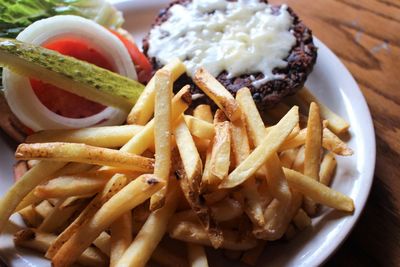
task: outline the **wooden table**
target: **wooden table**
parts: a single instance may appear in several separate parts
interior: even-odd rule
[[[339,250],[327,261],[327,266],[400,266],[400,109],[400,0],[392,0],[271,0],[270,3],[286,3],[293,8],[303,21],[312,29],[314,34],[338,55],[355,78],[368,102],[375,126],[377,146],[377,157],[375,175],[371,193],[363,214],[347,240]]]

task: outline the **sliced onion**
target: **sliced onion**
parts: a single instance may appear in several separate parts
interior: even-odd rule
[[[112,66],[116,72],[129,78],[137,80],[137,76],[134,65],[130,59],[129,53],[121,41],[106,29],[92,21],[81,17],[69,15],[61,15],[38,21],[32,24],[23,31],[17,37],[18,40],[38,45],[43,45],[61,38],[70,37],[84,41],[100,53]],[[49,129],[59,129],[80,128],[92,126],[115,125],[123,123],[127,116],[126,112],[109,106],[99,113],[89,117],[76,119],[61,116],[51,111],[39,101],[30,84],[29,78],[21,76],[12,72],[7,69],[3,69],[3,83],[5,91],[5,96],[12,111],[24,125],[30,128],[34,131]]]

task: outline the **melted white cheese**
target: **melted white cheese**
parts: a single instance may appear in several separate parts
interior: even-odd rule
[[[149,56],[157,58],[163,66],[172,59],[177,57],[185,63],[189,77],[200,67],[205,67],[214,77],[226,70],[229,78],[241,75],[262,72],[264,76],[263,82],[258,81],[254,86],[259,86],[268,81],[279,77],[272,73],[273,68],[284,68],[288,63],[284,60],[297,41],[290,31],[292,19],[285,5],[281,6],[279,14],[272,14],[271,6],[256,0],[239,0],[235,2],[229,2],[225,0],[195,0],[186,6],[176,5],[170,8],[170,16],[168,20],[160,25],[153,28],[149,37],[150,47],[148,52]]]

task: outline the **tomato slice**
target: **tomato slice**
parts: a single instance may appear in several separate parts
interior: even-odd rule
[[[37,80],[31,78],[30,81],[32,88],[39,99],[46,107],[55,113],[68,118],[85,118],[96,114],[105,109],[105,106],[76,95],[61,89],[53,85]],[[44,45],[46,48],[60,52],[61,54],[68,55],[73,57],[96,65],[109,70],[114,71],[111,64],[97,51],[84,41],[76,38],[63,38],[52,41]]]
[[[136,72],[137,70],[138,78],[139,82],[146,84],[151,78],[153,69],[152,66],[146,56],[142,53],[140,51],[137,47],[133,42],[129,40],[119,33],[113,30],[110,30],[114,35],[118,37],[127,49],[135,66]]]

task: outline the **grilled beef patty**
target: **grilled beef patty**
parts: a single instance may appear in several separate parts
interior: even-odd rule
[[[252,85],[255,80],[260,80],[264,78],[263,73],[251,73],[232,78],[228,78],[228,74],[225,70],[216,77],[234,96],[240,88],[245,87],[249,88],[259,109],[264,109],[270,107],[279,102],[286,96],[291,95],[303,87],[308,75],[312,70],[317,58],[317,49],[314,44],[311,30],[304,25],[292,9],[288,8],[288,12],[293,17],[293,22],[290,28],[296,39],[296,43],[285,60],[289,63],[285,68],[277,68],[273,70],[273,74],[278,74],[280,78],[271,80],[258,87]],[[212,101],[206,97],[187,75],[182,75],[175,84],[174,89],[179,90],[184,84],[190,84],[192,88],[192,93],[201,95],[201,97],[195,99],[194,104],[206,103],[210,104]],[[174,5],[186,5],[190,3],[190,0],[178,0],[173,2],[165,9],[160,12],[155,21],[152,27],[160,25],[170,18],[169,9]],[[144,52],[152,63],[155,70],[163,67],[156,58],[152,58],[148,56],[148,51],[151,44],[149,41],[150,31],[143,41],[143,48]],[[278,14],[280,6],[273,6],[271,12]]]

